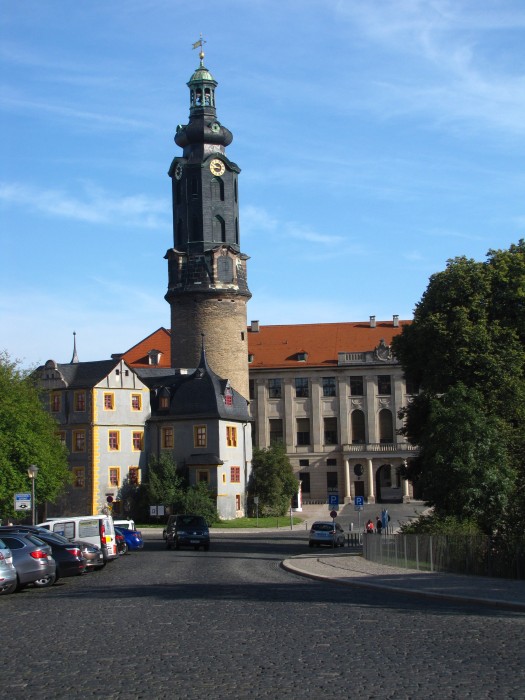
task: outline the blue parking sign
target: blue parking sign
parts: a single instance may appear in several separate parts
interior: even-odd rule
[[[360,507],[364,506],[364,497],[362,496],[355,496],[354,501],[354,505]]]
[[[339,503],[339,499],[338,494],[329,494],[328,497],[328,502],[330,506],[338,507]]]

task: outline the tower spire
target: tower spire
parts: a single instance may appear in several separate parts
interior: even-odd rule
[[[75,364],[79,363],[76,346],[76,332],[73,332],[74,342],[73,355],[71,360],[71,364]]]

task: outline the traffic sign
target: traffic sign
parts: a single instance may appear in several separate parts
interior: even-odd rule
[[[328,497],[328,502],[329,506],[334,507],[338,507],[339,503],[339,498],[338,494],[329,494]]]
[[[16,493],[14,496],[14,510],[31,510],[32,505],[31,500],[31,493]]]
[[[354,501],[354,505],[357,506],[364,506],[364,497],[362,496],[355,496]]]
[[[330,513],[330,517],[332,517],[332,519],[335,519],[337,516],[338,515],[337,511],[333,510]]]

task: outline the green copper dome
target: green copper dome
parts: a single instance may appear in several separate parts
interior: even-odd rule
[[[216,82],[211,74],[202,64],[193,74],[189,81],[188,85],[193,83],[205,81]]]

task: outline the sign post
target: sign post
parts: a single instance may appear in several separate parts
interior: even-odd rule
[[[358,531],[360,534],[361,530],[361,525],[360,520],[361,516],[361,512],[364,508],[364,497],[362,496],[355,496],[354,499],[354,508],[358,513]]]
[[[32,509],[32,500],[31,493],[16,493],[14,496],[14,509],[17,511],[28,511]]]

